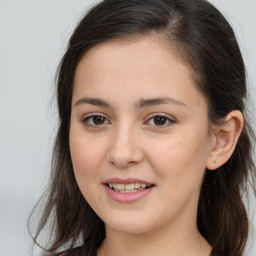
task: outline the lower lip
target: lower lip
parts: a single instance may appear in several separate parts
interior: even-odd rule
[[[117,192],[109,187],[108,185],[104,184],[105,189],[110,198],[115,201],[121,203],[132,203],[137,201],[145,197],[146,196],[153,190],[154,186],[152,186],[146,189],[137,191],[138,192],[125,193]]]

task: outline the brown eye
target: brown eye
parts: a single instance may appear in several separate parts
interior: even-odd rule
[[[109,121],[104,117],[100,115],[91,115],[86,117],[81,121],[87,126],[102,126],[106,124],[109,124]]]
[[[162,126],[166,124],[167,120],[167,118],[166,117],[158,116],[159,117],[154,117],[153,120],[154,124],[158,126]]]
[[[105,123],[105,118],[101,116],[94,116],[92,119],[93,123],[96,125],[101,125]]]
[[[151,115],[151,117],[146,123],[150,125],[151,126],[153,126],[161,128],[168,127],[170,125],[174,124],[175,122],[175,120],[168,116],[166,116],[163,114],[157,114],[159,115],[154,114],[156,115]]]

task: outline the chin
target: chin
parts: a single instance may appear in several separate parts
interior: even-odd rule
[[[153,229],[152,223],[153,223],[151,219],[151,221],[146,219],[145,217],[143,218],[139,218],[136,216],[137,218],[131,218],[131,215],[126,218],[123,216],[118,217],[120,218],[113,218],[104,220],[105,224],[106,222],[106,227],[111,228],[109,229],[115,230],[119,232],[133,234],[139,234],[143,233],[148,232]]]
[[[108,226],[110,229],[115,230],[122,233],[131,234],[142,234],[150,231],[149,226],[145,227],[141,225],[131,224],[129,225],[125,224],[121,224],[120,222],[120,225],[116,225]]]

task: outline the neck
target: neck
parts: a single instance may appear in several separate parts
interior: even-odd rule
[[[209,256],[210,254],[211,248],[207,241],[202,237],[196,228],[193,230],[184,230],[184,232],[172,233],[167,229],[155,230],[150,232],[146,232],[138,234],[133,234],[121,232],[112,229],[106,226],[106,238],[102,244],[98,251],[98,256],[111,256],[115,255],[124,256],[129,256],[131,255],[136,256],[147,255],[168,256],[172,255],[179,256]]]

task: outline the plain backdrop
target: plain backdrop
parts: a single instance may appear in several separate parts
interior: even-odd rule
[[[87,0],[0,0],[0,169],[1,173],[0,184],[0,256],[24,256],[31,255],[31,240],[27,232],[26,223],[32,209],[46,185],[49,172],[52,145],[55,133],[57,114],[53,99],[54,77],[56,68],[61,57],[65,50],[68,38],[81,16],[89,6],[96,2]],[[255,106],[256,82],[255,68],[256,64],[256,0],[210,0],[213,4],[221,10],[231,23],[237,35],[247,67],[251,98],[251,104]],[[250,236],[251,245],[246,256],[256,256],[256,241],[251,241],[256,232]],[[256,224],[255,217],[251,222]],[[33,255],[39,255],[35,251]]]

